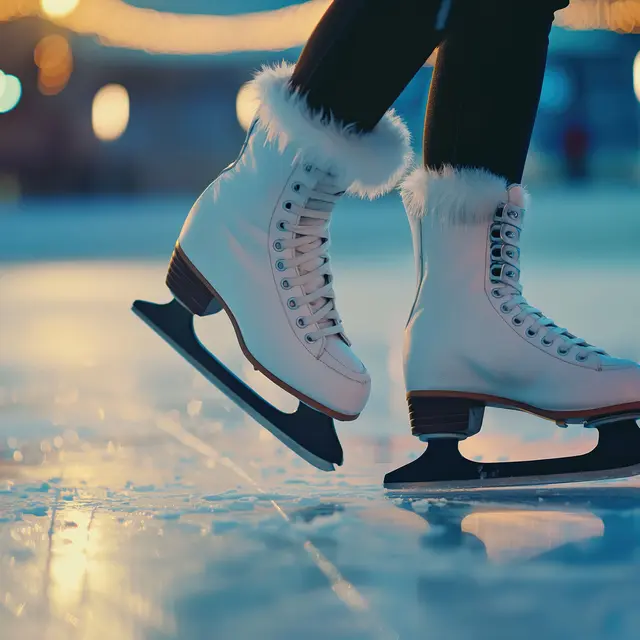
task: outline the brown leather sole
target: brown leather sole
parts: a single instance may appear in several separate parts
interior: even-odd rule
[[[251,353],[247,347],[238,324],[232,312],[223,299],[187,257],[179,244],[176,244],[171,261],[167,278],[167,284],[175,296],[195,315],[206,316],[207,299],[217,301],[230,320],[240,347],[245,357],[253,366],[257,370],[274,383],[305,404],[339,421],[352,421],[357,419],[359,414],[353,415],[341,413],[327,407],[297,390],[278,378],[260,363]],[[189,277],[197,279],[197,285],[201,288],[198,292],[191,291],[187,292],[179,290],[171,276],[172,272],[179,271],[184,272],[186,268],[190,272]],[[208,294],[201,303],[203,289]]]
[[[465,392],[447,391],[412,391],[407,393],[407,401],[411,398],[455,398],[478,402],[490,407],[506,407],[529,413],[546,419],[561,423],[567,420],[584,419],[585,421],[617,415],[632,414],[636,412],[640,413],[640,400],[636,402],[619,404],[601,408],[570,411],[554,411],[542,409],[537,407],[498,396]]]

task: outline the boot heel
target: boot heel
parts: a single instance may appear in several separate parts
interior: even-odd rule
[[[176,299],[194,315],[201,316],[212,315],[220,311],[222,307],[211,289],[185,255],[180,246],[176,245],[171,258],[166,279],[166,284]]]
[[[410,421],[413,435],[424,441],[439,438],[449,438],[464,439],[478,433],[481,429],[485,405],[477,400],[453,397],[430,397],[409,395],[407,399],[408,403]]]

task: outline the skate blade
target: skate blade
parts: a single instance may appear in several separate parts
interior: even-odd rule
[[[137,300],[133,303],[132,311],[140,318],[207,379],[231,400],[296,454],[314,467],[324,471],[332,471],[343,463],[343,451],[337,436],[332,418],[300,402],[297,410],[293,413],[286,413],[274,407],[241,380],[207,350],[197,338],[193,325],[193,315],[175,299],[166,304],[158,304]]]
[[[411,493],[422,495],[431,492],[546,485],[621,479],[640,475],[640,429],[633,419],[595,427],[600,432],[597,446],[588,453],[576,456],[532,461],[483,463],[467,459],[459,452],[457,439],[435,440],[430,442],[426,451],[416,460],[386,475],[383,486],[390,491],[404,495]]]

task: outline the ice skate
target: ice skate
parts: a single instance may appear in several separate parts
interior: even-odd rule
[[[192,209],[176,244],[166,281],[175,301],[163,306],[137,301],[134,310],[219,388],[294,451],[318,468],[329,470],[342,462],[342,450],[331,419],[353,420],[361,413],[370,393],[370,376],[352,350],[335,303],[329,254],[329,225],[334,205],[345,192],[371,199],[395,187],[410,159],[409,133],[402,121],[389,111],[371,133],[361,135],[308,111],[304,98],[288,89],[292,67],[266,68],[253,80],[261,103],[239,157],[205,190]],[[280,412],[237,378],[200,344],[193,331],[193,315],[208,316],[224,310],[229,317],[244,355],[260,372],[301,401],[294,414]]]
[[[505,181],[484,171],[446,169],[438,173],[420,168],[403,182],[402,192],[412,231],[418,276],[417,292],[405,333],[404,368],[412,434],[429,443],[422,457],[386,476],[384,485],[390,488],[507,485],[623,477],[640,474],[640,430],[635,422],[640,418],[640,366],[634,362],[613,357],[557,325],[525,299],[520,282],[520,240],[528,196],[519,185],[508,189]],[[598,429],[600,442],[592,452],[581,456],[522,462],[479,463],[468,460],[458,452],[458,442],[480,432],[485,406],[529,412],[563,426],[575,424]]]

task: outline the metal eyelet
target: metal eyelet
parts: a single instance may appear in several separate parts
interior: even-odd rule
[[[298,317],[296,320],[296,325],[301,328],[305,328],[306,327],[306,323],[304,318],[302,317]]]
[[[286,231],[285,227],[286,221],[284,221],[280,220],[277,224],[276,226],[278,230],[282,231]]]
[[[310,336],[312,335],[309,334],[305,334],[304,338],[307,343],[312,344],[316,342],[316,339]]]
[[[507,304],[505,303],[501,305],[500,309],[503,313],[508,314],[512,311],[511,310]]]
[[[506,271],[505,275],[510,278],[515,278],[516,274],[514,271],[510,270],[508,271]]]
[[[514,210],[509,210],[507,215],[513,219],[517,219],[519,216],[518,212]]]
[[[509,230],[505,232],[505,235],[509,238],[514,238],[515,236],[514,232],[513,232]]]
[[[279,252],[283,251],[283,246],[280,240],[276,240],[273,244],[273,247],[275,251]]]
[[[546,337],[543,337],[541,340],[541,344],[548,347],[549,345],[550,347],[553,343],[553,341],[549,342],[550,341],[547,341]]]
[[[588,359],[588,355],[585,355],[581,353],[578,353],[576,356],[576,360],[580,362],[583,362],[587,360]]]
[[[514,316],[512,319],[512,323],[517,326],[518,326],[522,325],[523,321],[522,319],[517,316]]]
[[[558,356],[559,355],[564,356],[568,354],[569,350],[568,348],[561,346],[557,349]]]
[[[292,287],[287,279],[283,279],[281,282],[281,287],[286,290],[290,289]]]
[[[290,211],[292,207],[292,202],[288,201],[285,201],[282,206],[285,210]]]
[[[533,337],[537,336],[538,332],[539,331],[533,330],[530,328],[529,327],[526,331],[526,335],[533,338]]]
[[[298,192],[299,192],[301,187],[300,183],[293,183],[291,187],[292,191],[297,193]]]
[[[297,309],[298,307],[298,305],[295,299],[294,298],[290,298],[287,302],[287,306],[291,309]]]
[[[493,289],[492,289],[491,293],[494,298],[502,298],[502,294],[500,290],[495,288]]]
[[[514,253],[513,251],[507,249],[506,254],[508,257],[513,259],[515,254]]]
[[[279,271],[285,271],[286,269],[285,265],[283,260],[277,260],[275,264],[275,268]]]
[[[304,167],[304,171],[308,173],[309,173],[313,170],[313,166],[310,164],[306,164]]]

